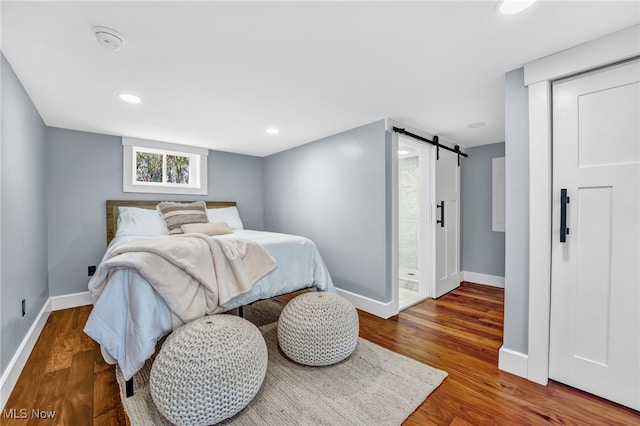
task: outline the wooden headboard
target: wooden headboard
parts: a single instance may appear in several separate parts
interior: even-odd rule
[[[150,209],[156,209],[157,204],[162,201],[150,201],[128,200],[106,200],[106,207],[107,233],[107,243],[108,245],[115,236],[117,228],[117,221],[119,213],[119,208],[120,206]],[[208,209],[230,207],[236,206],[236,202],[220,201],[205,201],[206,205]],[[169,200],[161,200],[165,202]],[[190,201],[182,201],[186,203]]]

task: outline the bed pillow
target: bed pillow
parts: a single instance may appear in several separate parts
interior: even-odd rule
[[[122,206],[118,208],[119,212],[117,222],[117,226],[116,237],[133,235],[138,236],[153,236],[168,235],[168,230],[163,217],[156,209],[148,209],[133,207],[126,207]]]
[[[157,209],[161,212],[164,218],[169,234],[179,234],[183,233],[181,226],[185,224],[198,223],[205,223],[209,222],[206,212],[206,205],[204,201],[199,201],[197,202],[189,203],[167,202],[162,202],[157,205]]]
[[[199,233],[212,236],[215,235],[221,235],[233,233],[227,224],[223,222],[218,223],[199,223],[185,224],[181,226],[183,233]]]
[[[227,224],[232,230],[243,230],[243,225],[237,209],[234,205],[233,207],[219,208],[207,209],[206,213],[208,217],[209,222],[215,223],[219,222],[223,222]]]

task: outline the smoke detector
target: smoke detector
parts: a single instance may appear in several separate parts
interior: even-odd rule
[[[124,36],[116,31],[112,29],[105,27],[99,26],[91,28],[98,42],[104,47],[110,50],[118,51],[126,43]]]

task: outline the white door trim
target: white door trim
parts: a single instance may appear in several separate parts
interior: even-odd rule
[[[437,250],[436,241],[436,168],[437,146],[432,146],[430,150],[429,159],[429,198],[428,202],[429,206],[428,212],[429,218],[429,237],[428,241],[429,247],[429,266],[428,297],[433,298],[436,293],[435,289],[436,281],[436,254]]]
[[[530,181],[529,266],[529,299],[528,364],[527,379],[546,385],[548,378],[548,361],[550,306],[551,272],[551,127],[550,107],[551,103],[551,87],[549,81],[543,81],[529,86],[529,151]]]
[[[388,127],[387,122],[384,129],[391,132],[391,165],[390,163],[391,182],[391,252],[391,314],[388,318],[399,313],[399,233],[398,229],[399,223],[399,208],[398,171],[398,134]]]
[[[608,65],[612,63],[631,58],[637,56],[640,37],[640,24],[630,27],[591,41],[529,63],[525,64],[524,77],[526,86],[534,83],[560,79],[581,72]]]
[[[525,65],[525,83],[529,88],[530,222],[529,277],[529,310],[528,357],[527,378],[537,383],[546,384],[548,380],[549,360],[549,336],[551,267],[551,81],[640,55],[640,24]]]

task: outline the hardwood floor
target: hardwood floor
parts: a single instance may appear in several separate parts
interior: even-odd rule
[[[126,425],[127,421],[119,396],[114,367],[105,363],[100,352],[99,346],[82,331],[92,307],[92,305],[51,312],[43,330],[2,413],[0,424],[4,425]],[[55,412],[55,417],[47,419],[34,417],[32,409],[41,412]]]
[[[448,372],[449,376],[407,420],[406,425],[520,425],[529,424],[624,425],[640,424],[640,413],[628,409],[555,382],[545,386],[538,385],[497,369],[498,350],[502,343],[503,307],[503,290],[464,282],[461,287],[438,300],[428,300],[412,307],[387,321],[360,311],[360,337]],[[86,306],[52,313],[0,418],[1,425],[123,425],[128,423],[120,401],[113,367],[103,362],[98,346],[81,331],[92,307]],[[32,410],[55,411],[54,419],[31,418]],[[27,419],[7,418],[21,416],[21,409],[27,410]]]

